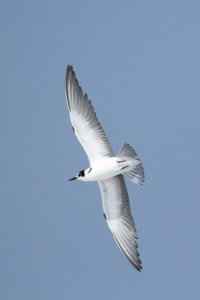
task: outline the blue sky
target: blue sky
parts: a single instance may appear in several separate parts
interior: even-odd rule
[[[199,37],[200,23],[199,13],[200,5],[198,1],[108,1],[8,1],[0,1],[0,34],[1,38],[0,73],[1,86],[0,93],[1,152],[0,231],[1,242],[0,251],[0,298],[4,300],[103,299],[167,299],[199,299],[200,242],[199,238],[200,218],[199,184],[200,122],[200,90],[199,86],[200,70],[200,41]],[[99,190],[96,183],[70,182],[66,180],[88,166],[87,157],[72,132],[64,94],[64,73],[68,64],[73,65],[83,90],[87,92],[116,154],[125,141],[133,146],[141,159],[145,168],[146,180],[144,186],[139,187],[127,180],[132,210],[139,238],[138,242],[143,266],[142,273],[137,272],[124,258],[117,247],[103,217]]]

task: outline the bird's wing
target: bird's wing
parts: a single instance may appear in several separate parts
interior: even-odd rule
[[[125,256],[139,272],[142,268],[141,263],[139,256],[137,242],[136,243],[137,237],[135,225],[131,214],[128,194],[123,175],[119,175],[105,180],[98,181],[100,188],[102,199],[103,209],[104,215],[107,221],[109,227],[118,245],[122,252]]]
[[[68,66],[66,73],[66,83],[65,88],[68,108],[69,110],[70,118],[74,132],[86,152],[91,164],[95,160],[102,157],[110,157],[114,156],[114,154],[108,140],[102,127],[98,120],[95,112],[90,100],[88,100],[87,94],[83,94],[82,90],[80,86],[73,70],[72,66]]]

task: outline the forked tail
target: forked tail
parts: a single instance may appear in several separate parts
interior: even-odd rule
[[[130,179],[132,181],[137,184],[143,184],[144,180],[144,170],[142,164],[135,151],[129,144],[125,143],[120,151],[117,156],[124,159],[128,161],[132,161],[133,163],[133,169],[123,173],[123,174],[127,175]]]

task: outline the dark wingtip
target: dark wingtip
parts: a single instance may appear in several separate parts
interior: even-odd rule
[[[69,110],[71,110],[69,101],[68,88],[69,87],[67,87],[70,76],[73,76],[74,75],[73,66],[69,65],[68,65],[66,69],[65,76],[65,92],[67,99],[68,106]]]
[[[66,69],[66,81],[69,76],[70,71],[71,72],[75,72],[73,70],[73,66],[69,65],[68,65]]]
[[[120,244],[115,234],[113,234],[116,242],[117,242],[117,244],[124,255],[124,256],[137,271],[141,272],[142,268],[142,263],[139,256],[139,254],[137,251],[138,258],[137,256],[137,261],[135,262],[128,256]]]

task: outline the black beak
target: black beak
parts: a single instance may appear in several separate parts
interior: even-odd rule
[[[74,177],[68,180],[69,181],[76,180],[77,178],[78,177]]]

